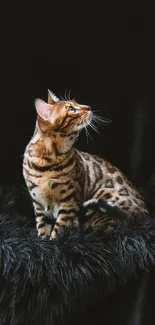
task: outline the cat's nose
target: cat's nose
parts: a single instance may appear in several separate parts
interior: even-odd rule
[[[87,106],[86,110],[91,111],[91,107],[89,106]]]

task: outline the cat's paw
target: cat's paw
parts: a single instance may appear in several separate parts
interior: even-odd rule
[[[57,238],[56,237],[58,232],[54,229],[53,229],[52,233],[51,231],[50,240]]]
[[[69,228],[78,228],[79,226],[79,222],[78,218],[74,218],[72,219],[72,218],[70,219],[66,222],[65,222],[61,220],[62,223],[60,224],[57,222],[52,231],[50,236],[50,240],[51,240],[57,237],[57,236],[61,231],[62,229]]]
[[[39,228],[39,226],[37,227],[38,237],[41,237],[43,239],[49,238],[51,234],[51,229],[52,229],[51,225],[47,225],[49,224],[42,226],[44,227]]]
[[[61,231],[61,230],[65,228],[65,226],[58,226],[60,227],[56,226],[55,226],[52,231],[50,236],[50,240],[54,239],[58,236]]]

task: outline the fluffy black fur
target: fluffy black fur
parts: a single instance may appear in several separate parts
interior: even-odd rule
[[[63,231],[56,240],[51,241],[38,239],[35,227],[32,206],[27,191],[23,188],[14,188],[2,187],[0,191],[0,256],[0,325],[54,325],[61,324],[65,325],[86,324],[103,324],[104,315],[106,312],[106,302],[111,293],[121,284],[122,286],[134,276],[138,275],[143,271],[151,270],[155,263],[155,223],[151,218],[129,229],[125,222],[121,219],[116,228],[114,233],[110,235],[106,235],[103,230],[91,232],[92,231],[76,230]],[[121,322],[109,323],[106,319],[106,325],[113,324],[121,324]]]

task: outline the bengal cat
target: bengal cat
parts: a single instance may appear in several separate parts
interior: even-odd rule
[[[60,100],[50,91],[48,91],[48,103],[40,99],[35,99],[35,105],[37,117],[34,135],[28,144],[24,153],[23,166],[23,174],[32,199],[36,218],[36,224],[38,235],[44,238],[49,237],[54,239],[62,226],[70,227],[73,226],[77,227],[78,223],[77,214],[84,202],[85,207],[94,200],[102,198],[112,204],[121,209],[127,217],[131,216],[134,218],[139,215],[142,217],[147,216],[148,212],[146,207],[142,198],[135,188],[129,182],[120,170],[107,161],[95,155],[79,151],[72,147],[80,131],[91,123],[94,115],[89,106],[80,104],[73,100]],[[92,226],[101,226],[104,222],[102,215],[102,219],[93,219]],[[50,225],[46,222],[47,217],[54,220],[54,226]]]

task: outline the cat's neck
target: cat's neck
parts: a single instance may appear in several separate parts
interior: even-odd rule
[[[74,151],[73,146],[75,139],[72,137],[62,136],[60,133],[56,132],[42,132],[39,127],[38,123],[36,121],[36,125],[34,133],[32,138],[30,142],[31,150],[33,147],[33,151],[35,151],[37,155],[42,156],[48,155],[51,159],[53,161],[61,160],[71,153],[71,151]]]

